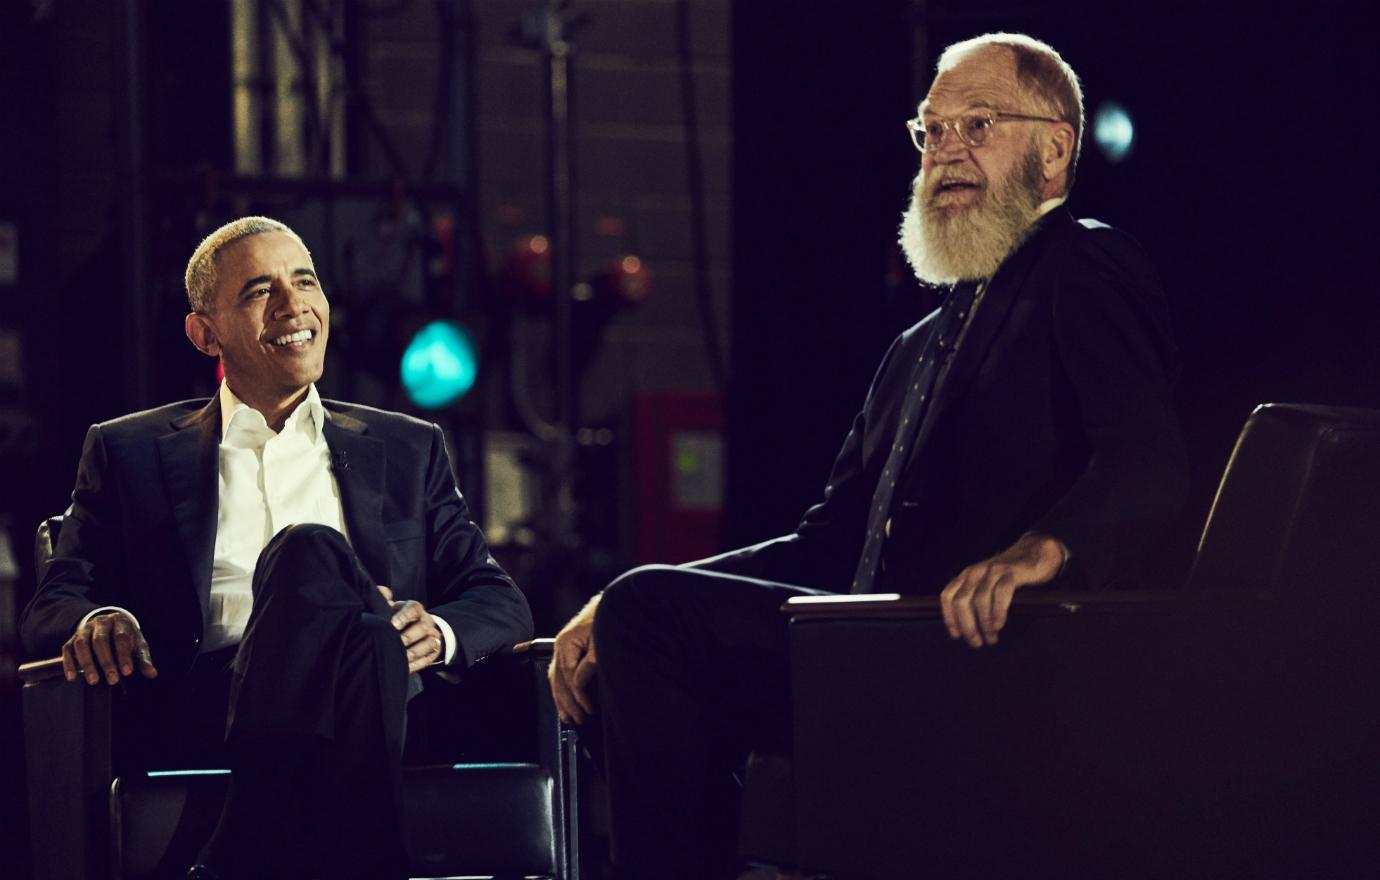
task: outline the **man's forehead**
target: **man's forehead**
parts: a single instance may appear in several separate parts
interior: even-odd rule
[[[216,289],[225,288],[233,295],[253,281],[262,281],[281,271],[290,276],[307,275],[316,276],[309,252],[295,236],[278,230],[246,236],[224,247],[217,255],[218,275]]]
[[[918,108],[920,114],[948,115],[972,107],[1009,107],[1020,99],[1021,91],[1016,79],[1014,55],[1003,47],[989,47],[974,51],[938,76]]]
[[[273,231],[246,236],[225,247],[217,256],[221,266],[234,266],[248,270],[287,266],[290,271],[300,267],[312,267],[310,254],[296,237],[285,232]]]

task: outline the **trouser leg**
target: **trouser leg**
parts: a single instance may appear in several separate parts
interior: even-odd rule
[[[633,570],[616,581],[603,594],[595,623],[595,643],[599,661],[599,708],[605,733],[607,773],[610,787],[614,861],[629,878],[707,878],[732,876],[736,861],[738,789],[731,775],[752,748],[789,749],[789,679],[787,626],[779,608],[786,599],[818,591],[692,569],[657,566]]]
[[[255,566],[253,610],[235,661],[227,724],[232,780],[220,824],[203,857],[230,877],[308,876],[328,870],[333,876],[405,876],[398,797],[402,734],[408,683],[404,648],[389,620],[388,606],[340,533],[324,526],[302,525],[285,528],[266,547]]]

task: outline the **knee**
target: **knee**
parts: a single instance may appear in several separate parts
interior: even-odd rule
[[[340,532],[333,528],[319,523],[298,523],[288,525],[279,531],[269,542],[264,549],[264,553],[272,553],[294,555],[311,552],[323,547],[333,551],[349,549],[348,543]]]
[[[333,528],[315,523],[292,524],[279,531],[262,551],[256,563],[254,583],[255,596],[265,590],[276,592],[287,586],[289,593],[305,601],[334,602],[350,591],[341,587],[350,583],[354,565],[352,552],[344,536]]]
[[[594,622],[594,638],[602,656],[606,646],[621,644],[632,637],[652,632],[664,625],[674,603],[674,590],[667,589],[671,582],[681,576],[681,570],[673,566],[663,565],[646,565],[631,570],[616,578],[602,593]]]

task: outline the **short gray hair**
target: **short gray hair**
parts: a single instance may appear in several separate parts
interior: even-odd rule
[[[1035,102],[1038,110],[1070,124],[1075,132],[1075,141],[1071,152],[1066,193],[1071,190],[1080,153],[1085,120],[1082,89],[1076,74],[1052,46],[1026,35],[1014,33],[989,33],[948,46],[940,57],[936,67],[936,74],[940,74],[959,63],[973,51],[989,46],[1000,46],[1011,50],[1015,57],[1017,80],[1028,96]]]
[[[307,251],[306,245],[292,229],[279,221],[264,216],[248,216],[230,222],[213,231],[199,244],[189,261],[185,275],[185,283],[188,302],[192,312],[206,313],[211,305],[217,278],[217,259],[221,250],[243,238],[258,234],[278,232],[290,235]]]

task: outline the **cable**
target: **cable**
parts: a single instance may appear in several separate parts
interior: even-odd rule
[[[452,136],[451,107],[454,84],[455,51],[454,40],[455,21],[449,13],[450,0],[435,0],[435,10],[438,28],[438,55],[430,143],[421,174],[423,180],[432,180],[444,149],[450,145]]]
[[[691,234],[693,281],[712,378],[719,392],[724,393],[726,386],[725,368],[709,281],[707,232],[702,159],[692,59],[690,25],[690,0],[678,0],[676,30],[688,181],[691,211]]]

